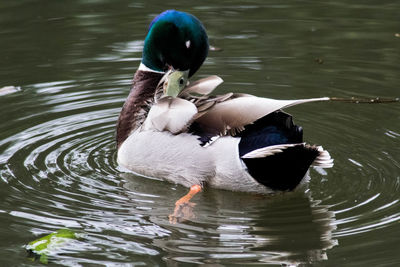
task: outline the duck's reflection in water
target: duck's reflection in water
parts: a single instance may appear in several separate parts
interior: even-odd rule
[[[327,259],[327,250],[338,244],[336,240],[332,238],[332,231],[336,229],[334,215],[328,208],[312,198],[310,193],[296,192],[270,196],[242,193],[211,189],[207,189],[192,201],[197,204],[194,211],[196,217],[189,221],[174,225],[168,223],[168,213],[173,207],[174,197],[179,195],[184,188],[178,187],[173,192],[170,185],[128,175],[125,179],[125,187],[133,191],[149,194],[155,196],[148,204],[148,209],[144,212],[152,223],[167,229],[171,232],[170,236],[153,240],[153,245],[159,248],[167,264],[173,266],[178,262],[218,264],[252,264],[256,263],[297,265],[318,262]]]

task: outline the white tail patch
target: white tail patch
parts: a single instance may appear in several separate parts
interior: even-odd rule
[[[333,167],[334,163],[332,162],[334,161],[331,157],[328,151],[324,150],[322,146],[319,146],[318,148],[319,154],[312,164],[313,166],[318,167],[325,168],[329,168]]]
[[[296,143],[294,144],[282,144],[270,146],[254,150],[242,156],[241,158],[262,158],[264,157],[273,155],[281,152],[285,149],[291,147],[302,145],[304,145],[304,143]]]

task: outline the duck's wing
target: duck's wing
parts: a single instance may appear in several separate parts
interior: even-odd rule
[[[169,79],[172,71],[168,71],[162,78],[156,89],[154,97],[154,103],[150,109],[146,119],[141,129],[145,130],[168,131],[174,134],[185,132],[192,122],[198,115],[198,111],[197,106],[200,107],[202,112],[214,105],[215,100],[211,101],[207,101],[209,97],[208,94],[212,92],[217,86],[224,81],[218,76],[210,76],[191,83],[182,90],[177,98],[170,97],[163,95],[165,82]]]
[[[292,100],[279,100],[264,98],[243,94],[228,94],[222,96],[211,98],[211,97],[198,103],[194,102],[196,105],[199,112],[195,117],[195,121],[208,131],[216,134],[225,135],[229,134],[234,135],[244,129],[245,126],[251,124],[257,120],[275,111],[299,104],[322,101],[329,101],[329,97]]]
[[[234,135],[244,129],[245,126],[251,124],[257,120],[275,111],[296,105],[310,102],[325,101],[330,101],[329,97],[293,100],[279,100],[257,97],[251,95],[245,94],[230,93],[217,96],[208,96],[214,89],[224,81],[220,77],[213,75],[191,83],[182,90],[178,97],[193,103],[197,108],[198,113],[194,117],[194,121],[201,126],[203,132],[213,135]]]
[[[243,130],[245,126],[251,124],[265,116],[275,111],[295,105],[311,102],[331,100],[328,97],[293,100],[279,100],[257,97],[246,94],[229,93],[217,96],[208,96],[214,89],[224,81],[216,75],[201,79],[190,84],[183,89],[177,98],[163,97],[158,100],[156,104],[152,106],[144,125],[144,130],[154,129],[160,131],[169,131],[174,134],[188,130],[187,129],[194,121],[197,128],[200,128],[200,132],[209,136],[216,135],[233,135]]]
[[[174,134],[186,131],[187,128],[197,113],[197,109],[195,105],[191,102],[183,99],[177,98],[167,97],[163,97],[157,101],[157,103],[152,106],[144,123],[143,124],[142,130],[168,131]]]

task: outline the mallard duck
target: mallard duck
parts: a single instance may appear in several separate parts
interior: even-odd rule
[[[223,80],[217,76],[211,76],[193,83],[187,81],[198,70],[207,56],[209,47],[208,38],[204,27],[198,19],[190,14],[173,10],[169,10],[160,14],[151,22],[144,44],[142,61],[134,76],[131,90],[120,114],[117,127],[118,164],[141,175],[161,178],[190,188],[189,194],[177,201],[176,206],[186,203],[205,186],[237,191],[268,193],[294,190],[301,184],[311,165],[327,168],[333,166],[333,161],[328,153],[322,147],[303,143],[303,129],[293,123],[292,116],[282,111],[283,108],[308,102],[329,100],[329,98],[321,98],[297,100],[277,100],[242,94],[232,93],[219,96],[209,95]]]

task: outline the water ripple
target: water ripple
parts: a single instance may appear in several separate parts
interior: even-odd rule
[[[183,224],[170,225],[167,217],[172,211],[175,200],[185,193],[184,188],[155,179],[149,179],[122,172],[115,162],[116,153],[114,140],[115,122],[123,98],[116,97],[114,89],[100,89],[95,95],[91,89],[78,91],[72,85],[73,81],[34,84],[37,93],[46,95],[41,105],[46,106],[48,110],[34,114],[43,122],[22,130],[0,141],[2,178],[14,193],[8,197],[8,202],[23,202],[28,198],[30,204],[4,211],[15,220],[23,220],[37,233],[68,227],[87,233],[86,241],[64,253],[85,254],[81,262],[129,261],[130,257],[127,251],[134,251],[135,255],[146,255],[163,258],[166,262],[173,261],[192,264],[219,262],[224,264],[257,262],[270,264],[311,262],[327,259],[326,251],[337,245],[339,238],[366,233],[390,226],[399,220],[400,214],[397,209],[398,198],[391,195],[384,183],[393,183],[384,174],[386,169],[399,165],[391,151],[376,151],[379,157],[370,160],[359,156],[364,147],[363,132],[353,129],[345,134],[329,130],[331,123],[319,120],[320,114],[310,114],[302,124],[315,120],[320,122],[308,128],[324,136],[331,147],[329,140],[340,140],[331,151],[334,157],[349,149],[341,139],[352,138],[352,150],[358,152],[336,160],[336,166],[346,166],[345,170],[339,167],[325,172],[311,172],[312,180],[308,193],[299,192],[275,197],[260,196],[209,189],[196,199],[195,218]],[[345,126],[353,117],[335,114],[334,120]],[[26,116],[22,114],[21,121],[28,121],[33,118],[31,114]],[[64,256],[60,256],[59,263],[69,260]],[[388,138],[393,139],[399,137],[391,132]],[[294,111],[302,116],[302,107]],[[345,181],[350,174],[355,181]],[[99,257],[96,261],[88,260],[88,257]],[[399,188],[398,178],[393,186]],[[379,135],[390,132],[386,128]],[[292,246],[283,249],[289,241]],[[348,184],[345,188],[341,185],[336,183]]]
[[[399,203],[400,178],[399,143],[399,105],[348,105],[340,103],[318,103],[290,108],[296,123],[303,126],[305,139],[312,143],[323,144],[335,160],[335,168],[327,170],[310,170],[310,185],[304,190],[272,197],[210,189],[195,197],[194,219],[174,225],[169,223],[168,216],[173,210],[175,201],[187,192],[186,188],[155,179],[140,177],[119,168],[116,163],[115,126],[118,113],[129,90],[132,75],[139,62],[147,21],[130,22],[133,14],[150,20],[155,10],[142,11],[147,4],[138,3],[130,10],[114,16],[90,7],[93,14],[82,13],[81,8],[88,8],[85,0],[82,6],[56,18],[34,14],[34,21],[45,25],[46,31],[59,35],[50,28],[61,21],[63,26],[55,54],[34,50],[44,45],[37,36],[43,36],[34,31],[33,44],[22,26],[14,26],[6,31],[18,33],[3,50],[9,52],[11,59],[4,58],[7,67],[0,72],[6,81],[10,77],[22,82],[22,91],[0,97],[0,113],[2,117],[0,147],[0,204],[1,238],[7,240],[3,260],[12,255],[20,260],[9,265],[21,263],[23,244],[64,226],[85,233],[85,237],[53,256],[55,265],[176,265],[180,263],[219,265],[239,264],[318,265],[329,257],[337,260],[327,265],[346,265],[345,259],[351,257],[357,265],[389,265],[397,247],[396,233],[400,218]],[[210,40],[223,49],[221,53],[211,53],[199,75],[219,74],[226,80],[218,92],[240,91],[267,97],[285,99],[323,96],[392,96],[397,93],[398,77],[398,53],[394,45],[393,32],[397,26],[395,18],[387,19],[384,12],[378,12],[384,5],[350,5],[336,2],[328,5],[303,3],[288,12],[293,5],[257,3],[250,5],[234,2],[192,6],[189,2],[182,5],[204,17],[210,33]],[[17,25],[17,17],[11,11],[0,19],[11,25]],[[354,251],[360,251],[360,247],[367,248],[358,262]],[[18,56],[22,50],[39,57]],[[355,9],[363,10],[356,19],[351,12]],[[30,58],[20,65],[21,57]],[[118,29],[123,37],[114,37]],[[26,12],[29,8],[20,8],[19,12]],[[33,72],[23,81],[27,71]],[[18,47],[21,43],[30,47]],[[96,1],[105,5],[107,1]]]

